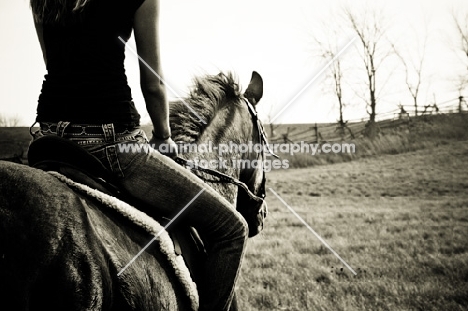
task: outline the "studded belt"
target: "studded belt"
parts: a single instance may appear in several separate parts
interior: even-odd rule
[[[101,136],[105,135],[105,130],[103,125],[97,124],[69,124],[63,128],[63,134],[67,136],[79,136],[92,137]],[[115,135],[122,135],[132,133],[138,126],[131,125],[117,124],[113,124],[114,130]],[[60,127],[58,123],[53,123],[41,122],[40,125],[41,131],[45,134],[55,134],[59,135],[58,131],[59,127]]]

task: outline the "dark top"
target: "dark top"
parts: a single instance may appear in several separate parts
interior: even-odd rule
[[[119,37],[126,41],[130,38],[133,26],[134,13],[145,0],[92,0],[86,8],[79,21],[64,24],[43,24],[43,34],[47,60],[47,70],[38,103],[37,114],[37,122],[50,122],[67,121],[84,124],[102,123],[139,124],[140,117],[134,105],[124,68],[125,46]]]

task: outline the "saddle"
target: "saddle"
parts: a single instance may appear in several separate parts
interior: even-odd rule
[[[117,186],[116,180],[111,173],[97,158],[74,142],[55,135],[47,135],[34,140],[29,147],[28,156],[28,160],[29,166],[46,171],[55,171],[76,182],[83,184],[107,194],[115,197],[135,207],[141,207],[145,211],[145,207],[128,193]],[[178,255],[182,255],[191,274],[193,279],[196,283],[200,280],[202,272],[203,262],[206,256],[205,250],[202,242],[195,229],[182,224],[172,224],[167,230],[173,241],[175,250]],[[155,219],[164,226],[170,220],[161,216],[160,218]]]

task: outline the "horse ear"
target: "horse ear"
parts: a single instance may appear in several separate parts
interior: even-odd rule
[[[261,76],[255,71],[253,71],[252,74],[251,80],[245,92],[244,93],[244,97],[248,99],[252,105],[256,105],[262,97],[263,95],[263,80]]]

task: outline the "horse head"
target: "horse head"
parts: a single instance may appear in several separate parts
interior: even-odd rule
[[[265,196],[264,148],[267,144],[262,125],[257,115],[256,108],[263,94],[263,82],[261,77],[257,72],[253,72],[251,80],[245,92],[242,93],[238,84],[232,74],[221,73],[217,75],[201,77],[195,80],[195,85],[188,98],[184,101],[177,101],[171,105],[171,126],[174,140],[181,145],[181,156],[197,166],[213,169],[223,174],[243,182],[250,192],[238,191],[238,186],[218,180],[203,171],[193,171],[201,178],[207,181],[211,181],[212,186],[235,206],[237,210],[243,214],[249,224],[250,236],[257,234],[261,229],[266,212],[266,205],[263,200]]]

